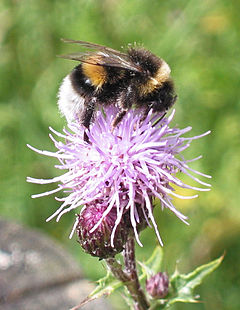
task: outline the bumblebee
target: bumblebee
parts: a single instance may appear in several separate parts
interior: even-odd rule
[[[171,70],[167,63],[163,60],[142,47],[132,46],[129,45],[125,53],[100,45],[82,41],[68,40],[62,40],[67,43],[79,44],[82,47],[87,48],[88,51],[59,56],[60,57],[81,62],[64,79],[60,87],[58,97],[58,104],[60,111],[66,118],[68,122],[78,119],[88,129],[97,105],[116,105],[119,109],[112,125],[113,129],[119,124],[129,109],[133,107],[144,109],[143,119],[151,109],[155,112],[166,112],[175,102],[177,98],[174,89],[174,85],[170,75]]]

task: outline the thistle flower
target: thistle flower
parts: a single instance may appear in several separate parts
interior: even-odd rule
[[[209,187],[210,185],[198,179],[195,175],[199,175],[209,178],[210,176],[201,173],[190,168],[188,163],[201,157],[186,161],[181,154],[189,146],[192,141],[208,134],[209,132],[190,138],[183,137],[183,135],[190,131],[191,127],[182,129],[169,127],[175,112],[174,110],[170,116],[159,119],[159,115],[154,115],[151,111],[143,122],[138,111],[130,110],[118,126],[112,131],[112,123],[118,111],[113,107],[107,107],[104,112],[98,110],[94,122],[87,133],[89,141],[85,142],[83,138],[84,132],[84,127],[77,122],[68,124],[69,129],[64,129],[63,134],[49,128],[55,135],[66,140],[62,142],[56,141],[50,133],[50,137],[57,148],[56,152],[41,151],[29,146],[33,150],[41,154],[57,158],[61,164],[55,167],[68,170],[60,176],[48,180],[28,178],[28,182],[43,184],[58,182],[59,184],[55,190],[31,196],[35,198],[55,193],[67,189],[67,196],[63,198],[55,198],[63,203],[59,208],[47,221],[55,217],[58,222],[62,215],[81,206],[94,204],[96,200],[103,201],[106,208],[98,222],[91,229],[92,233],[108,215],[112,209],[116,209],[116,218],[111,237],[111,245],[114,246],[114,234],[123,217],[127,213],[137,241],[141,245],[138,234],[138,224],[144,221],[153,225],[160,243],[162,243],[154,217],[152,200],[156,197],[160,200],[162,208],[168,208],[181,220],[186,223],[187,218],[172,205],[172,196],[187,199],[198,197],[196,196],[181,196],[174,191],[176,187],[205,191],[210,188],[200,188],[188,185],[178,178],[177,173],[182,172],[200,184]],[[71,236],[79,222],[77,217]]]

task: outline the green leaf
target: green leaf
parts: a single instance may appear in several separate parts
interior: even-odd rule
[[[194,288],[201,284],[204,278],[215,270],[221,263],[224,257],[224,255],[219,258],[207,264],[198,267],[192,272],[188,274],[180,274],[177,269],[170,279],[172,290],[171,295],[175,296],[169,299],[165,306],[165,308],[177,302],[185,302],[194,303],[199,302],[194,295]]]
[[[142,280],[146,278],[148,278],[160,271],[161,269],[163,257],[163,252],[162,247],[158,246],[157,246],[153,252],[153,253],[149,259],[145,262],[144,263],[138,262],[141,267],[142,274],[140,275],[139,279]]]
[[[123,283],[117,280],[113,276],[110,271],[108,271],[106,276],[102,278],[97,281],[98,285],[97,286],[88,296],[88,297],[83,300],[80,304],[76,306],[69,310],[75,310],[79,309],[86,304],[91,301],[103,296],[108,296],[112,293],[118,288],[123,286]]]

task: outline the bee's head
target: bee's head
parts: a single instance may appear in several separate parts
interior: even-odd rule
[[[150,106],[153,110],[155,112],[161,112],[166,111],[173,106],[177,99],[177,95],[175,93],[173,82],[172,80],[167,80],[169,81],[164,82],[162,86],[156,89],[151,93],[148,94],[146,98],[147,101],[150,102]]]

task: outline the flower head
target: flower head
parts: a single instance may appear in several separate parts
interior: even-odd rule
[[[168,294],[169,288],[169,280],[168,276],[166,272],[158,272],[158,273],[152,276],[151,277],[151,278],[146,281],[146,289],[150,296],[157,299],[164,298]]]
[[[116,230],[114,236],[114,244],[113,248],[110,241],[111,239],[111,235],[114,228],[117,216],[116,208],[112,208],[108,214],[108,216],[104,217],[99,226],[95,230],[91,232],[91,230],[98,222],[102,217],[104,211],[106,210],[107,206],[104,206],[104,203],[96,200],[94,204],[90,205],[86,205],[81,211],[80,215],[78,215],[77,233],[79,238],[79,241],[82,247],[85,251],[93,256],[96,256],[102,258],[107,258],[115,256],[115,254],[122,252],[123,249],[130,231],[130,228],[127,227],[126,218],[123,217]]]
[[[163,208],[168,208],[185,223],[187,218],[172,205],[172,196],[188,199],[197,196],[183,197],[176,193],[174,188],[177,187],[200,190],[210,190],[206,188],[197,188],[184,183],[176,176],[177,172],[185,173],[197,182],[205,186],[211,186],[195,177],[192,173],[210,177],[192,169],[188,165],[189,161],[184,159],[181,152],[188,148],[192,140],[205,136],[208,132],[202,135],[188,138],[182,136],[191,130],[191,126],[184,129],[171,128],[170,123],[174,115],[174,110],[170,116],[159,119],[159,115],[153,115],[151,111],[143,122],[138,111],[130,110],[118,126],[112,131],[112,123],[118,110],[113,107],[107,107],[104,112],[98,110],[94,122],[87,133],[89,141],[85,142],[83,138],[84,132],[83,126],[76,122],[68,125],[69,130],[65,129],[63,135],[51,129],[54,134],[64,139],[64,143],[57,141],[50,135],[57,149],[56,153],[45,151],[41,151],[29,146],[37,152],[44,155],[56,157],[61,163],[56,168],[68,170],[60,176],[47,180],[28,178],[29,182],[44,184],[58,182],[58,186],[55,190],[32,196],[37,197],[51,194],[63,190],[68,190],[68,195],[61,199],[62,205],[48,220],[56,216],[58,221],[62,215],[69,211],[88,204],[92,205],[96,200],[104,202],[105,210],[96,224],[91,228],[91,232],[97,228],[112,209],[116,209],[116,218],[111,237],[112,247],[116,229],[123,217],[127,213],[137,241],[141,245],[138,235],[139,223],[145,221],[150,225],[149,219],[154,226],[158,239],[162,243],[153,214],[153,206],[152,202],[155,197],[159,199]],[[74,229],[79,222],[77,217]]]

